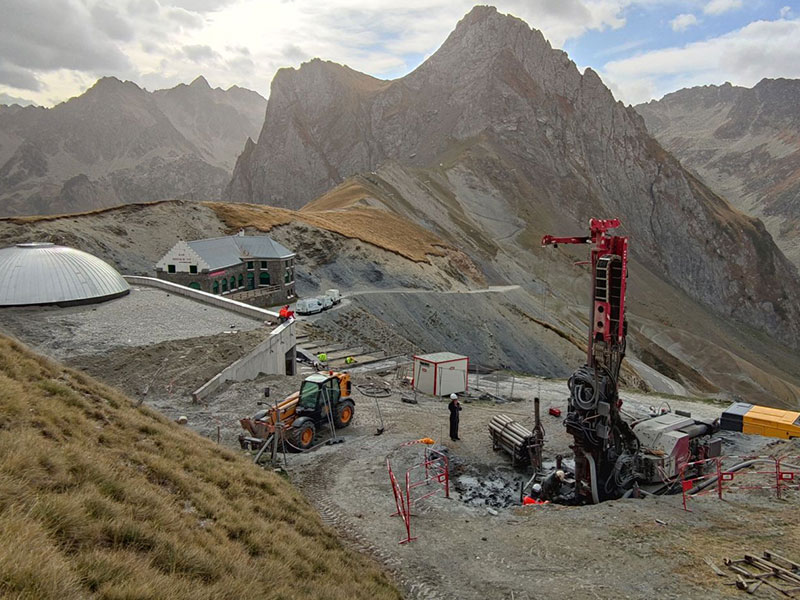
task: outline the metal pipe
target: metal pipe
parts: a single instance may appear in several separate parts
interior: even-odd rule
[[[584,455],[587,459],[590,469],[590,482],[593,504],[600,504],[599,497],[597,491],[597,487],[596,468],[594,459],[592,455],[584,452]]]
[[[769,459],[753,459],[748,461],[745,461],[727,469],[726,472],[734,472],[757,463],[773,463],[776,461]],[[712,485],[716,484],[718,477],[715,476],[698,485],[686,492],[689,495],[695,494],[703,490]],[[785,466],[796,470],[800,470],[800,466],[786,463],[781,463],[781,466]]]

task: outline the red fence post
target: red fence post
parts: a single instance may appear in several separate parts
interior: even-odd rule
[[[718,498],[722,500],[722,490],[721,465],[721,457],[716,457],[716,470],[717,484]]]
[[[450,462],[445,455],[443,456],[444,462],[444,497],[450,500]]]

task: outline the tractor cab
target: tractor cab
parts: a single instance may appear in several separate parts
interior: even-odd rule
[[[304,380],[300,389],[296,415],[313,417],[325,413],[329,401],[331,406],[335,406],[338,402],[342,395],[340,380],[337,376],[318,373],[311,375]]]

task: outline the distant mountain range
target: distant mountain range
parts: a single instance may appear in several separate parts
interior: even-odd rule
[[[101,79],[83,94],[49,109],[38,107],[0,106],[0,215],[50,214],[88,210],[128,203],[174,198],[217,199],[228,180],[235,159],[249,136],[254,136],[263,122],[266,100],[255,92],[234,86],[226,90],[212,89],[202,76],[192,83],[150,93],[131,82],[108,77]]]
[[[554,230],[583,232],[590,216],[619,217],[632,239],[632,253],[641,266],[721,314],[763,329],[795,346],[800,338],[800,283],[796,273],[759,221],[739,213],[683,167],[650,136],[638,112],[616,101],[596,73],[588,68],[582,75],[565,52],[551,48],[541,33],[515,17],[500,14],[492,7],[476,7],[461,20],[439,50],[409,75],[392,81],[379,80],[334,63],[314,60],[296,69],[281,69],[273,80],[264,124],[257,143],[249,143],[238,160],[224,200],[299,208],[352,175],[382,193],[350,191],[326,202],[330,206],[379,195],[382,206],[424,225],[468,252],[483,269],[513,283],[529,280],[542,234]]]
[[[742,211],[761,218],[783,252],[800,268],[800,80],[780,79],[764,79],[751,89],[728,84],[685,89],[666,95],[663,99],[636,106],[653,135],[688,168],[694,171],[713,189]]]

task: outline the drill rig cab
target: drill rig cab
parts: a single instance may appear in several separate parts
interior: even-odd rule
[[[240,435],[239,440],[243,449],[256,449],[261,447],[271,435],[278,434],[283,436],[290,450],[301,451],[310,448],[318,431],[332,424],[337,430],[346,427],[352,422],[354,414],[354,401],[350,398],[351,390],[350,374],[330,371],[310,375],[302,383],[300,389],[275,406],[257,412],[253,417],[240,420],[241,427],[248,433]]]

